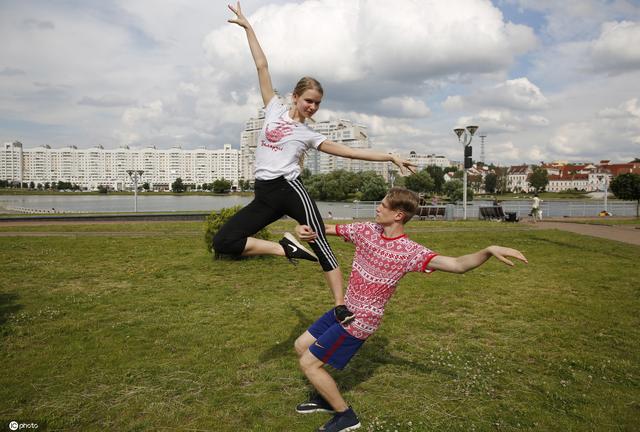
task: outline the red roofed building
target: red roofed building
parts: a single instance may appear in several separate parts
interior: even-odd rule
[[[640,174],[640,162],[632,162],[624,164],[611,164],[609,160],[604,160],[599,163],[596,168],[589,173],[589,186],[588,191],[601,191],[610,184],[611,180],[617,176],[622,174],[631,173]]]
[[[549,175],[548,178],[549,182],[546,191],[551,192],[558,192],[571,190],[584,191],[589,191],[589,174],[563,174],[561,175]]]
[[[507,190],[514,192],[523,192],[527,193],[532,189],[528,181],[528,177],[533,171],[529,165],[521,165],[519,166],[511,166],[508,171],[507,176]]]
[[[598,166],[598,168],[608,171],[614,177],[622,174],[631,173],[640,174],[640,162],[633,162],[622,164],[612,164],[607,161],[602,161]]]

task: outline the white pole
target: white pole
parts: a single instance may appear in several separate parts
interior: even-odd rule
[[[607,205],[607,198],[608,192],[607,194],[608,188],[608,177],[609,176],[605,175],[604,182],[604,208],[605,212],[608,212]]]
[[[463,220],[467,220],[467,170],[468,169],[464,168],[463,177]]]
[[[137,212],[137,192],[138,186],[137,188],[138,182],[138,180],[137,173],[134,173],[134,212],[138,213]]]

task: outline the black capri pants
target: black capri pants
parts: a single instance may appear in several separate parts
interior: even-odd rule
[[[309,244],[317,256],[324,272],[330,271],[338,267],[338,262],[326,239],[325,228],[321,215],[315,203],[308,194],[300,179],[286,180],[283,176],[272,180],[255,180],[255,197],[253,201],[239,211],[224,224],[213,239],[213,248],[219,253],[239,256],[244,251],[247,239],[265,227],[286,215],[296,220],[299,224],[310,226],[317,235],[315,241]]]

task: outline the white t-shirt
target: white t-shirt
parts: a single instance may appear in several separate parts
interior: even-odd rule
[[[319,145],[327,139],[325,136],[315,131],[307,125],[293,120],[289,116],[287,107],[283,105],[278,97],[274,96],[268,104],[265,110],[265,118],[264,125],[259,135],[255,156],[255,178],[261,180],[270,180],[282,176],[289,180],[294,180],[300,175],[301,169],[299,163],[299,159],[304,152],[311,148],[317,149]]]

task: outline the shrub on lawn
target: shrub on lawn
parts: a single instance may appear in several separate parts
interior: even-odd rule
[[[241,206],[233,206],[235,207],[224,208],[219,211],[213,211],[206,219],[206,224],[205,241],[208,251],[214,254],[213,259],[219,259],[230,256],[215,252],[212,245],[213,239],[222,226],[238,211],[243,207]],[[268,228],[264,228],[252,236],[259,239],[270,240],[271,236]]]

